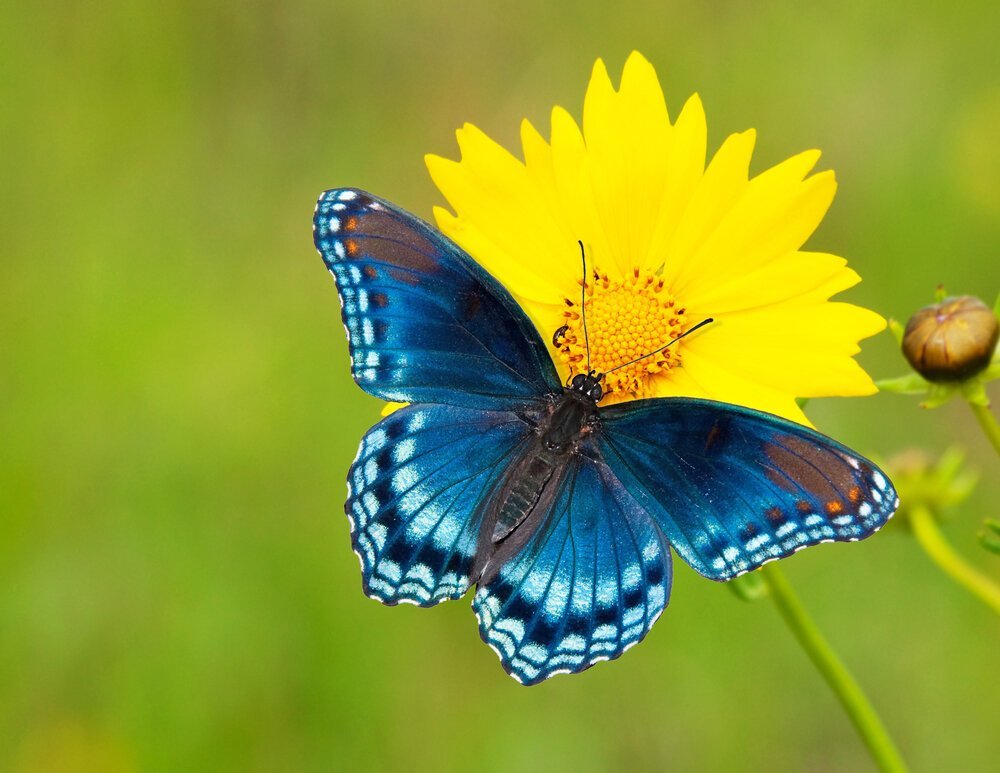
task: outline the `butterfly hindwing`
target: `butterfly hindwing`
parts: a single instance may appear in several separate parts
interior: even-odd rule
[[[469,586],[469,571],[475,553],[479,526],[477,516],[481,503],[523,446],[531,429],[512,412],[476,410],[442,405],[410,405],[391,414],[366,433],[348,477],[349,495],[345,508],[350,519],[353,546],[361,561],[363,585],[366,595],[390,605],[405,602],[427,607],[463,595]]]
[[[387,401],[430,402],[488,408],[501,408],[541,398],[561,387],[552,360],[536,329],[507,291],[454,243],[416,217],[368,193],[353,188],[326,191],[319,199],[314,218],[314,239],[317,248],[335,278],[342,303],[342,315],[348,335],[354,379],[364,390]]]
[[[790,421],[742,407],[707,400],[668,398],[643,400],[602,409],[602,445],[608,464],[656,519],[675,550],[698,572],[714,580],[727,580],[810,545],[830,541],[855,541],[875,533],[891,516],[899,501],[886,475],[873,464],[828,437]]]
[[[473,600],[482,638],[497,652],[506,671],[522,684],[535,684],[555,674],[579,672],[600,661],[615,658],[642,639],[668,603],[671,579],[669,547],[659,529],[601,461],[579,455],[571,462],[549,511],[531,516],[539,521],[524,526],[535,530],[525,546],[492,572],[488,568]]]

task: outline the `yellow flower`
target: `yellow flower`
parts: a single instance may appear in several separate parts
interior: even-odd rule
[[[872,311],[828,299],[861,280],[842,257],[800,249],[829,208],[837,186],[832,170],[810,175],[820,152],[805,151],[752,178],[747,174],[756,134],[751,130],[729,136],[706,167],[706,122],[700,98],[692,95],[672,124],[654,68],[637,52],[625,64],[620,90],[615,91],[602,60],[596,61],[585,99],[582,132],[566,109],[554,108],[549,142],[526,120],[521,124],[523,162],[468,123],[457,132],[462,161],[427,156],[430,175],[455,212],[435,208],[437,225],[510,290],[542,333],[563,378],[587,370],[580,310],[582,275],[579,241],[583,242],[588,268],[585,305],[592,368],[602,373],[658,348],[707,317],[715,322],[656,355],[607,375],[604,404],[643,397],[694,396],[740,404],[809,424],[794,398],[875,393],[874,383],[854,360],[859,340],[881,331],[886,322]]]

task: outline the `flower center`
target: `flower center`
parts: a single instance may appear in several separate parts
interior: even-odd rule
[[[613,279],[596,269],[585,290],[585,308],[590,350],[590,369],[607,374],[602,385],[605,395],[613,401],[645,397],[649,377],[680,365],[680,353],[676,347],[670,347],[612,372],[617,367],[655,351],[684,333],[687,322],[684,309],[678,306],[675,298],[664,286],[663,279],[634,267],[623,279]],[[553,338],[561,360],[568,368],[571,376],[587,372],[587,353],[579,297],[565,299],[565,325],[556,332]]]

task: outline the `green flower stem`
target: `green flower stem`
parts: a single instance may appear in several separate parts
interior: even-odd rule
[[[979,404],[975,402],[969,401],[970,406],[979,423],[998,454],[1000,454],[1000,426],[987,405]]]
[[[785,576],[774,562],[762,568],[760,572],[781,615],[794,635],[834,692],[862,737],[872,756],[882,771],[906,771],[907,767],[879,716],[854,678],[823,636],[817,626],[809,617]]]
[[[957,582],[1000,614],[1000,588],[987,577],[966,563],[944,538],[931,511],[923,505],[916,505],[909,509],[909,523],[919,543],[934,562]]]

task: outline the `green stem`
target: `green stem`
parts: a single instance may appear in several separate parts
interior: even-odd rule
[[[1000,454],[1000,425],[992,414],[988,406],[969,401],[969,404],[981,427],[993,446],[997,453]]]
[[[881,771],[907,771],[906,765],[877,713],[854,678],[823,636],[817,626],[809,617],[785,576],[775,563],[771,563],[760,570],[778,610],[794,635],[834,692],[857,729]]]
[[[923,505],[914,505],[909,512],[909,522],[917,540],[933,561],[948,575],[1000,614],[1000,588],[987,577],[966,563],[944,538],[931,511]]]

